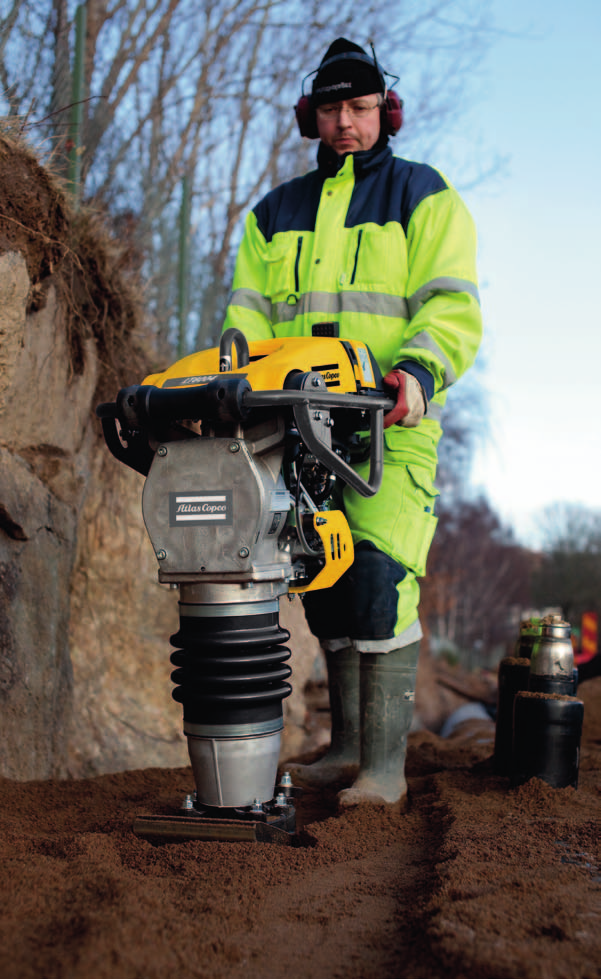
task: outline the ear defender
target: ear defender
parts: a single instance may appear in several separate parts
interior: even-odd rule
[[[394,135],[402,128],[403,122],[403,101],[394,90],[388,90],[385,99],[381,112],[381,119],[382,131],[387,135]]]
[[[319,137],[315,110],[311,105],[309,96],[302,94],[295,108],[295,114],[301,137],[315,139]]]

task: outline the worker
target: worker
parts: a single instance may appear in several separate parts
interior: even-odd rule
[[[333,321],[341,337],[365,342],[375,356],[394,406],[385,416],[383,481],[378,494],[366,499],[347,486],[343,491],[343,505],[356,549],[353,565],[333,588],[304,595],[305,617],[325,652],[331,708],[331,744],[325,755],[312,765],[295,767],[296,776],[307,785],[345,784],[337,796],[341,808],[364,802],[397,803],[407,791],[404,772],[407,736],[412,720],[416,670],[422,633],[418,616],[419,584],[437,522],[435,477],[441,414],[448,389],[474,361],[482,333],[476,270],[476,239],[472,219],[457,191],[437,169],[393,156],[388,140],[402,125],[402,102],[388,84],[375,55],[343,37],[332,42],[313,76],[310,95],[303,92],[295,111],[302,136],[319,139],[317,169],[274,188],[249,212],[235,268],[233,290],[223,328],[239,328],[250,341],[283,336],[312,336],[314,324]],[[356,466],[366,479],[369,462]]]

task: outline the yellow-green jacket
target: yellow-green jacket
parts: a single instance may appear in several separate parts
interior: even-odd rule
[[[473,363],[481,338],[481,322],[476,269],[476,238],[472,219],[458,194],[441,173],[430,167],[394,157],[388,146],[347,156],[338,170],[338,158],[321,144],[318,156],[318,169],[275,188],[249,213],[237,262],[225,327],[238,327],[250,341],[275,336],[311,335],[312,324],[326,320],[338,321],[341,337],[363,340],[370,347],[384,375],[395,365],[417,375],[431,403],[420,429],[437,443],[440,434],[439,415],[449,386]],[[404,436],[398,427],[391,437]]]
[[[355,542],[368,540],[418,575],[424,574],[427,553],[436,524],[434,483],[441,414],[448,388],[473,363],[481,338],[481,319],[476,276],[476,237],[472,220],[458,193],[436,169],[394,157],[388,145],[347,156],[342,162],[321,143],[316,170],[273,189],[249,214],[235,269],[233,291],[223,328],[237,327],[252,341],[276,336],[311,336],[313,323],[337,320],[341,337],[362,340],[370,347],[384,376],[395,365],[416,375],[429,399],[428,414],[415,430],[394,425],[385,431],[383,487],[375,497],[364,499],[347,487],[344,492],[345,509]],[[403,617],[407,621],[416,615],[413,609]]]

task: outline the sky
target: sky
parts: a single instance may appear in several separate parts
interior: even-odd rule
[[[541,510],[556,502],[570,502],[601,509],[601,167],[601,3],[597,0],[493,0],[495,39],[478,75],[478,94],[466,114],[466,127],[492,152],[508,158],[500,174],[463,194],[476,222],[479,239],[479,269],[486,338],[482,349],[483,383],[489,394],[491,438],[477,456],[473,476],[505,523],[513,527],[519,542],[535,547],[540,540]]]

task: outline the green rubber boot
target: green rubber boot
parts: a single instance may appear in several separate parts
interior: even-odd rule
[[[350,782],[357,773],[360,757],[359,723],[360,703],[360,688],[359,669],[360,655],[352,645],[333,652],[325,649],[331,716],[331,742],[326,754],[312,765],[286,765],[292,776],[297,778],[305,784],[318,786],[332,783],[345,777]]]
[[[358,777],[351,787],[340,792],[337,798],[341,809],[365,802],[378,803],[396,803],[408,791],[404,773],[407,739],[413,716],[415,682],[420,643],[416,642],[402,648],[381,654],[361,653],[360,670],[361,698],[360,767]]]

